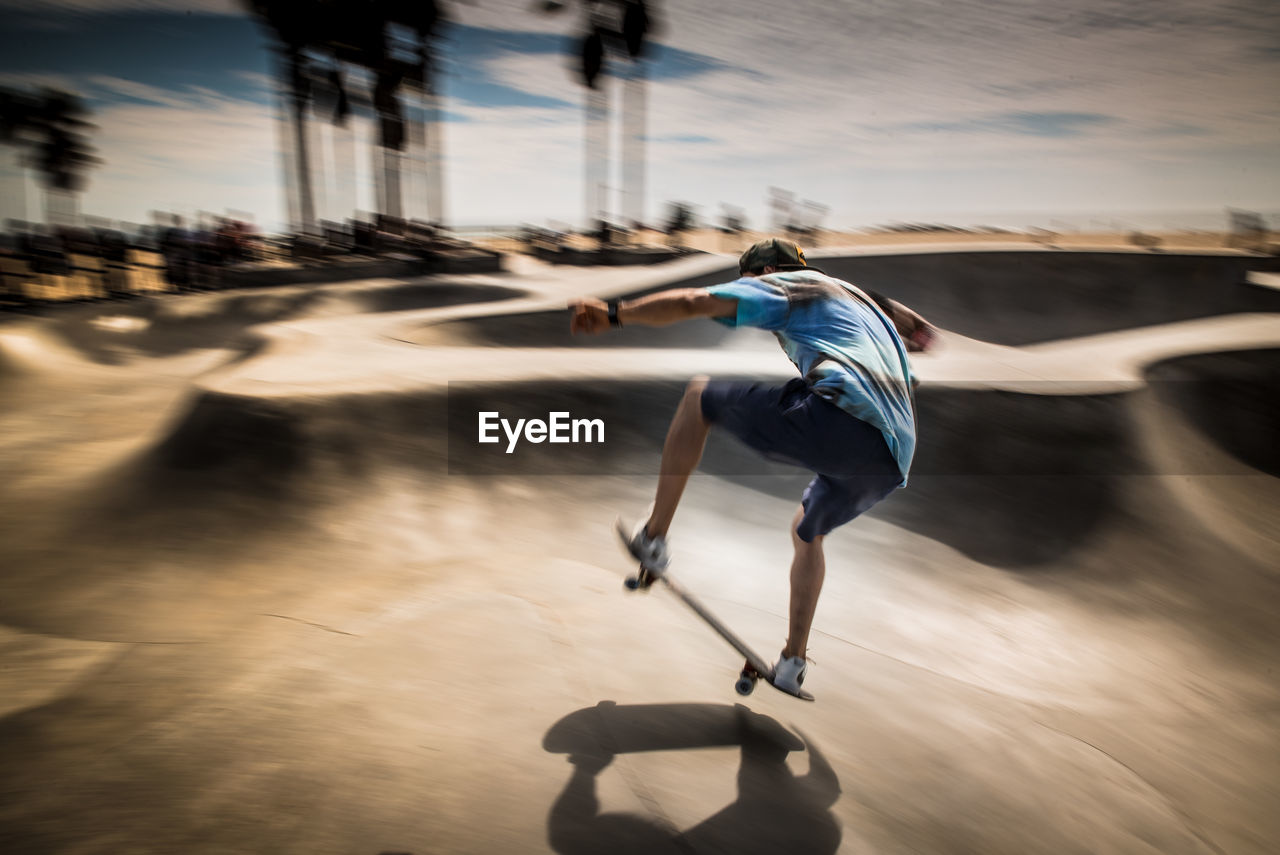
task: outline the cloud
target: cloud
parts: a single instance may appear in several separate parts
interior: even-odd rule
[[[1071,15],[1040,19],[1020,3],[988,4],[979,10],[917,0],[896,6],[852,8],[799,0],[781,20],[750,0],[706,0],[695,8],[683,3],[668,4],[667,44],[707,58],[699,73],[649,83],[650,210],[663,198],[686,198],[709,209],[721,200],[741,205],[760,219],[766,186],[779,183],[848,212],[874,198],[881,205],[969,199],[971,209],[987,199],[1008,208],[1041,206],[1054,196],[1084,205],[1082,194],[1104,186],[1131,191],[1130,207],[1142,207],[1145,192],[1155,199],[1170,176],[1155,177],[1141,163],[1208,163],[1207,146],[1215,141],[1230,149],[1280,139],[1275,120],[1262,113],[1264,71],[1241,62],[1240,30],[1184,42],[1167,27],[1101,26],[1097,17],[1070,39]],[[573,74],[556,57],[512,55],[486,61],[486,72],[510,86],[543,96],[574,100]],[[570,112],[527,117],[541,124],[567,123],[560,145],[570,151],[581,131],[581,106]],[[1173,4],[1172,27],[1196,18],[1194,4]],[[612,80],[604,86],[618,106],[621,86]],[[529,157],[528,172],[543,175],[542,161]],[[509,170],[521,158],[518,150],[503,154]],[[581,186],[571,162],[562,171]],[[1237,191],[1223,184],[1222,197]]]
[[[1280,23],[1280,8],[1263,0],[1138,0],[1122,7],[1109,0],[1080,0],[1058,5],[996,0],[973,4],[926,0],[871,4],[792,0],[781,13],[774,0],[666,0],[647,92],[651,213],[666,199],[684,198],[708,211],[722,201],[740,205],[759,222],[767,186],[781,185],[834,207],[833,220],[857,218],[890,206],[960,206],[965,199],[1010,208],[1127,199],[1130,208],[1163,198],[1203,198],[1208,206],[1280,193],[1280,174],[1273,153],[1280,144],[1280,122],[1274,96],[1280,58],[1268,37]],[[582,209],[583,91],[565,49],[583,25],[576,5],[557,17],[534,14],[527,0],[480,0],[449,5],[458,23],[446,45],[450,122],[444,132],[450,210],[462,219],[576,218]],[[94,176],[95,186],[126,166],[139,182],[130,193],[154,193],[146,183],[187,168],[216,186],[191,193],[217,196],[218,169],[229,170],[228,186],[249,184],[245,172],[189,135],[186,123],[207,140],[225,136],[270,189],[281,183],[274,162],[274,119],[263,105],[226,102],[207,89],[175,88],[103,68],[90,82],[105,111],[95,117],[113,146],[111,162]],[[54,1],[63,9],[239,10],[233,3]],[[145,117],[156,122],[151,140],[120,133]],[[275,89],[270,77],[245,77],[260,96]],[[621,104],[623,84],[613,78],[603,83],[615,106]],[[166,155],[165,134],[185,139],[183,153]],[[0,8],[48,9],[50,4],[0,0]],[[189,156],[201,151],[217,169]]]
[[[61,74],[49,72],[0,72],[0,86],[26,90],[35,90],[47,88],[71,92],[77,92],[81,86],[82,81],[74,75]]]
[[[190,106],[192,96],[184,91],[169,89],[116,77],[101,75],[93,75],[86,78],[84,83],[97,97],[119,100],[121,95],[127,99],[154,105],[165,106],[183,110]],[[196,96],[201,100],[219,100],[219,95],[208,90],[204,90]]]
[[[711,144],[720,141],[715,138],[703,135],[695,134],[674,134],[665,136],[648,137],[649,142],[658,144],[671,143],[704,144]]]
[[[237,78],[246,82],[252,87],[265,93],[274,93],[278,87],[275,78],[268,74],[259,72],[245,71],[237,71],[232,74]]]
[[[1077,91],[1087,88],[1088,84],[1076,77],[1056,79],[1042,79],[1013,82],[994,82],[978,87],[982,90],[1001,97],[1011,99],[1034,98],[1066,92]]]
[[[114,103],[99,110],[93,119],[98,127],[93,140],[105,164],[90,173],[84,211],[142,223],[153,209],[222,211],[227,209],[250,210],[273,222],[279,207],[274,114],[263,104],[192,93],[187,97],[108,78],[97,83],[125,93],[136,101]]]
[[[1050,112],[1046,113],[1024,112],[1015,112],[960,122],[936,123],[914,123],[902,126],[902,130],[909,133],[919,132],[961,134],[971,133],[986,134],[1011,134],[1059,139],[1080,137],[1092,129],[1115,124],[1118,120],[1114,117],[1092,113]]]

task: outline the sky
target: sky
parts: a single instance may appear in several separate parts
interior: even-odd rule
[[[1225,207],[1280,213],[1280,7],[1271,0],[787,0],[665,0],[649,66],[646,218],[660,222],[670,201],[690,202],[704,220],[717,221],[726,205],[743,210],[751,227],[768,226],[767,193],[777,186],[828,208],[824,225],[845,229],[889,222],[1026,225],[1112,220],[1144,226],[1225,223]],[[151,210],[245,212],[267,229],[286,219],[269,35],[232,0],[0,0],[0,85],[56,85],[82,95],[94,113],[92,141],[104,163],[91,173],[81,207],[86,214],[145,223]],[[451,224],[580,223],[584,216],[584,93],[567,55],[582,24],[576,3],[557,16],[537,13],[531,0],[474,0],[447,4],[451,22],[443,41],[445,215]],[[8,174],[0,217],[39,213],[40,192],[15,180],[14,153],[5,151],[0,160]],[[360,207],[373,207],[367,155],[357,160]],[[604,88],[617,105],[620,84],[610,79]],[[369,123],[357,123],[358,141],[371,139]]]

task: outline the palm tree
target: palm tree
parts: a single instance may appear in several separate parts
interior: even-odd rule
[[[37,96],[7,89],[0,90],[0,142],[17,146],[25,150],[24,163],[39,172],[46,193],[45,219],[52,224],[72,226],[78,219],[78,199],[86,181],[88,169],[100,163],[85,132],[94,126],[86,119],[90,112],[77,95],[47,87]]]
[[[306,111],[310,100],[309,67],[302,51],[314,37],[321,11],[312,0],[242,0],[249,11],[259,17],[276,34],[281,65],[281,78],[287,83],[287,91],[282,94],[282,106],[287,105],[288,121],[291,125],[293,150],[286,153],[286,184],[288,191],[291,226],[301,231],[311,231],[315,221],[315,212],[306,129]]]
[[[607,67],[609,51],[622,52],[630,61],[624,76],[622,166],[623,217],[635,226],[644,220],[645,153],[644,149],[647,103],[647,76],[644,63],[648,36],[656,29],[652,13],[656,0],[582,0],[585,17],[585,29],[580,42],[580,75],[586,88],[585,173],[586,220],[589,224],[607,219],[606,185],[609,170],[607,145],[608,97],[597,82]],[[544,0],[539,9],[545,13],[559,13],[567,5],[559,0]],[[612,14],[602,7],[613,7]]]
[[[350,63],[371,70],[374,82],[371,98],[379,129],[375,169],[381,213],[398,217],[401,212],[401,162],[407,136],[416,140],[421,133],[406,134],[406,117],[399,91],[407,85],[414,92],[434,93],[429,47],[445,18],[439,0],[240,0],[250,11],[267,25],[277,39],[287,86],[292,140],[291,163],[287,171],[291,202],[291,218],[306,231],[315,223],[314,190],[306,132],[307,112],[313,107],[317,90],[339,87],[335,96],[341,107],[330,114],[335,124],[345,124],[350,105],[340,79],[342,63]],[[387,37],[387,24],[399,24],[416,33],[416,62],[393,57]],[[308,56],[322,55],[321,62],[332,62],[330,73],[317,70]]]

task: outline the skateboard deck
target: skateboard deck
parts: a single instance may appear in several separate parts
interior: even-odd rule
[[[756,682],[761,679],[781,692],[808,701],[814,701],[814,696],[801,688],[796,693],[780,687],[773,682],[774,670],[743,640],[712,613],[705,605],[666,570],[659,573],[652,573],[640,568],[635,576],[628,577],[624,584],[629,591],[645,590],[658,581],[663,584],[741,655],[745,657],[745,664],[735,684],[736,691],[741,695],[749,695],[754,689]],[[616,529],[625,549],[630,536],[622,522],[618,520]]]

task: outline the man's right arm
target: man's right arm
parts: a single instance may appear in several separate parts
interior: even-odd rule
[[[662,326],[694,318],[734,317],[737,310],[737,300],[712,296],[706,289],[696,288],[672,289],[633,299],[619,301],[617,315],[620,326]],[[604,301],[592,297],[571,302],[571,332],[599,333],[608,329],[608,307]]]

